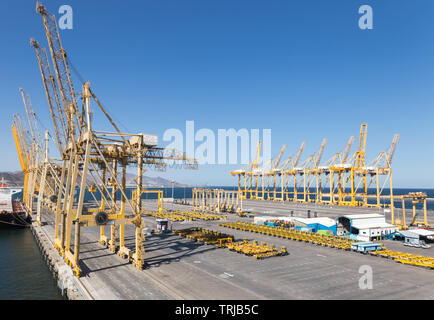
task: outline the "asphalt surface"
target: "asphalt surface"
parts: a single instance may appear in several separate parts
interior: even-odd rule
[[[236,239],[244,239],[263,241],[274,245],[278,248],[285,245],[290,255],[259,260],[210,245],[202,245],[174,234],[154,234],[147,237],[144,246],[146,253],[145,268],[141,271],[97,243],[99,232],[98,228],[90,227],[81,229],[81,266],[83,273],[80,279],[94,298],[99,299],[357,299],[434,299],[434,271],[400,264],[387,259],[329,248],[315,245],[225,228],[218,225],[219,221],[194,221],[189,223],[179,222],[174,223],[174,229],[181,229],[193,226],[200,226],[234,235]],[[344,214],[379,212],[375,209],[353,208],[335,208],[248,200],[244,202],[244,209],[260,214],[265,213],[272,215],[290,215],[291,209],[295,216],[306,216],[308,208],[319,215],[332,217]],[[364,274],[358,272],[362,266],[368,266],[372,269],[373,279],[373,289],[360,289],[359,282]],[[395,250],[433,256],[433,249],[421,249],[404,247],[401,243],[388,243],[387,248]],[[134,227],[126,226],[126,246],[134,249]],[[43,228],[53,237],[53,215],[45,213],[42,219],[48,223]],[[165,203],[165,209],[190,210],[189,206]],[[144,216],[148,228],[156,228],[154,217]],[[242,220],[248,222],[254,220],[229,214],[227,221]],[[156,208],[156,201],[144,201],[144,206],[151,210]],[[109,234],[108,226],[105,232]]]

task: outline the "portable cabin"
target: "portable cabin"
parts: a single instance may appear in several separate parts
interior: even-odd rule
[[[378,243],[368,242],[356,242],[351,245],[351,249],[355,251],[366,253],[370,251],[375,251],[380,250],[382,249],[382,245]]]

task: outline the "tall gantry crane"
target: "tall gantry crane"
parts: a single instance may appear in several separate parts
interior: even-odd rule
[[[72,138],[72,144],[75,144],[75,137],[81,135],[85,126],[85,120],[78,107],[77,101],[68,61],[67,55],[65,49],[63,48],[57,24],[56,17],[48,12],[47,10],[41,3],[37,2],[36,7],[36,12],[41,15],[45,31],[56,76],[57,84],[65,115],[65,118],[68,124],[69,134]]]
[[[41,140],[40,132],[35,112],[33,109],[29,96],[25,94],[23,89],[19,88],[22,96],[30,131],[25,128],[18,113],[14,118],[13,128],[12,128],[22,169],[25,177],[23,195],[23,202],[25,207],[29,212],[33,213],[33,202],[36,195],[38,200],[36,214],[36,221],[40,223],[42,209],[42,205],[47,199],[55,194],[58,187],[58,165],[48,157],[48,145],[49,135],[48,131],[45,132],[44,141]]]
[[[22,152],[26,154],[27,160],[27,168],[25,174],[27,177],[27,185],[24,186],[24,191],[23,201],[25,198],[24,204],[30,207],[33,202],[33,200],[37,192],[39,192],[39,187],[41,171],[39,166],[43,157],[43,148],[39,128],[37,123],[36,114],[33,109],[30,98],[29,96],[25,94],[24,90],[20,87],[20,91],[25,109],[28,126],[29,130],[26,130],[24,124],[20,120],[20,125],[17,121],[15,128],[20,128],[21,134],[19,135],[21,138],[19,144],[24,146],[25,144],[27,150]]]
[[[36,55],[41,74],[50,112],[54,126],[58,150],[61,157],[65,146],[68,142],[67,140],[68,134],[68,129],[59,97],[55,79],[51,71],[47,54],[45,48],[41,48],[39,44],[36,40],[32,39],[31,38],[30,43],[35,50]]]
[[[16,116],[12,127],[23,172],[27,175],[28,196],[33,197],[34,188],[38,189],[37,219],[40,223],[42,207],[55,214],[55,246],[73,269],[74,273],[79,276],[81,272],[79,262],[81,228],[88,226],[100,226],[100,242],[106,245],[113,251],[132,262],[137,268],[141,268],[143,264],[142,230],[144,226],[141,216],[142,201],[140,196],[132,200],[127,196],[126,185],[126,171],[128,166],[137,167],[136,194],[142,195],[142,177],[146,167],[159,170],[166,170],[168,161],[187,169],[197,169],[198,165],[197,160],[188,158],[182,151],[157,147],[157,137],[153,135],[122,133],[91,88],[89,82],[83,83],[81,91],[77,92],[74,88],[66,52],[62,45],[56,19],[39,1],[36,6],[37,13],[41,15],[54,71],[52,75],[47,53],[36,40],[31,39],[31,45],[35,50],[55,133],[55,142],[61,159],[50,158],[49,153],[49,131],[45,132],[44,144],[39,138],[33,120],[37,121],[35,114],[28,106],[28,100],[23,96],[32,136],[30,140],[23,129],[20,117]],[[107,121],[112,125],[113,131],[94,130],[92,120],[92,101],[98,107]],[[125,224],[135,225],[135,252],[125,247]],[[100,200],[91,192],[96,208],[89,208],[85,201],[85,193],[90,187],[99,190]],[[33,199],[26,199],[25,203],[28,210],[33,212]],[[110,240],[105,234],[105,226],[110,226]],[[116,195],[117,191],[121,193],[120,202]]]
[[[335,204],[336,194],[338,195],[338,203],[343,206],[344,195],[346,188],[346,180],[345,173],[351,168],[351,164],[347,164],[347,159],[354,141],[354,136],[351,136],[342,152],[337,153],[323,165],[318,167],[319,183],[317,190],[317,203]],[[325,194],[324,190],[327,185],[329,186],[329,192]],[[323,186],[323,176],[325,181]],[[325,201],[324,197],[329,199]],[[337,180],[335,177],[337,174]],[[338,183],[335,183],[336,179]]]
[[[369,165],[365,167],[366,175],[367,190],[373,183],[376,190],[375,195],[365,195],[366,199],[374,198],[374,202],[370,203],[366,200],[366,206],[371,207],[375,207],[390,206],[392,223],[395,224],[394,211],[394,201],[392,181],[392,171],[391,164],[399,138],[399,134],[396,134],[393,139],[388,151],[382,151]],[[388,185],[389,194],[385,196],[384,191]],[[386,200],[385,203],[382,203],[382,198]]]
[[[237,175],[239,180],[239,190],[243,192],[244,198],[267,200],[275,200],[297,202],[313,202],[320,204],[385,208],[390,208],[393,223],[395,222],[394,213],[394,201],[391,164],[398,140],[400,135],[395,135],[388,151],[381,152],[369,165],[366,160],[367,124],[361,123],[358,147],[354,154],[349,158],[350,151],[355,139],[352,135],[341,152],[337,153],[323,165],[319,165],[328,139],[324,139],[318,151],[306,159],[303,163],[299,165],[299,160],[305,144],[302,144],[297,154],[286,159],[280,167],[277,167],[283,152],[279,153],[274,164],[270,170],[265,168],[269,163],[265,164],[263,168],[253,170],[251,164],[243,170],[232,171],[231,175]],[[262,182],[262,194],[258,197],[258,183],[253,190],[252,183],[253,179],[250,178],[250,186],[247,182],[250,176],[260,177]],[[405,199],[415,199],[413,203],[423,203],[422,197],[417,198],[409,194]],[[276,176],[280,176],[281,194],[278,198]],[[273,190],[270,192],[269,177],[274,177]],[[312,180],[316,180],[316,190],[311,190]],[[303,177],[303,187],[300,191],[299,177]],[[241,175],[245,178],[244,188],[241,185]],[[369,192],[369,188],[375,188],[376,192]],[[289,189],[292,181],[292,191]],[[327,185],[329,190],[325,192]],[[399,199],[404,199],[401,195]]]
[[[316,202],[318,198],[320,176],[318,171],[318,167],[320,162],[326,145],[328,140],[324,138],[319,148],[315,154],[311,158],[311,165],[304,169],[304,195],[303,202],[312,202],[312,201]],[[310,191],[311,187],[312,180],[315,180],[316,186],[316,191],[314,192]],[[313,179],[309,178],[313,175]]]
[[[256,181],[256,185],[258,185],[258,170],[260,154],[263,141],[259,140],[256,147],[255,158],[246,166],[240,169],[236,170],[230,171],[230,175],[237,176],[238,180],[238,190],[242,195],[242,199],[252,198],[256,197],[258,192],[257,191],[254,197],[253,195],[255,192],[253,189],[253,176],[255,176]]]
[[[268,160],[261,168],[257,170],[259,177],[261,181],[261,196],[259,196],[258,185],[256,186],[257,192],[256,199],[261,200],[267,199],[271,200],[276,198],[276,184],[277,174],[279,170],[278,167],[284,153],[286,149],[286,145],[283,145],[281,149],[278,154],[274,157]],[[270,196],[270,176],[273,177],[273,196]],[[265,180],[267,180],[267,186],[265,189]]]
[[[23,172],[24,176],[23,202],[27,208],[26,204],[28,204],[28,185],[30,173],[31,173],[30,168],[32,167],[33,155],[31,155],[33,149],[33,145],[28,140],[22,121],[20,114],[15,114],[13,117],[12,131],[22,172]]]
[[[286,159],[280,167],[278,173],[281,179],[281,190],[282,192],[280,201],[293,201],[293,198],[289,197],[291,193],[294,197],[295,192],[289,192],[289,186],[291,178],[293,179],[293,185],[295,185],[295,174],[294,176],[295,168],[297,167],[306,144],[304,141],[299,148],[295,155],[293,155]]]

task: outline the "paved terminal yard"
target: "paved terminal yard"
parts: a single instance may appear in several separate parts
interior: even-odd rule
[[[434,270],[405,265],[383,258],[325,247],[217,226],[220,221],[175,222],[174,229],[180,229],[197,226],[234,235],[236,239],[258,240],[275,245],[278,249],[285,245],[290,255],[273,257],[260,260],[211,245],[202,245],[174,234],[154,234],[147,237],[144,246],[146,253],[146,264],[144,270],[137,270],[130,264],[98,243],[99,229],[95,227],[83,228],[81,236],[81,264],[82,274],[80,281],[92,298],[97,299],[434,299]],[[381,212],[377,209],[349,208],[281,203],[247,200],[244,204],[244,209],[260,214],[264,213],[279,216],[289,216],[292,209],[294,216],[306,216],[308,208],[319,215],[333,217],[345,214]],[[434,248],[422,249],[406,247],[397,242],[385,241],[388,249],[425,255],[434,257]],[[359,281],[363,274],[359,273],[359,267],[369,265],[373,271],[373,289],[360,290]],[[53,214],[44,213],[43,218],[44,223],[43,229],[50,238],[54,237]],[[126,246],[134,250],[134,227],[126,226]],[[190,206],[165,203],[165,209],[191,210]],[[242,218],[230,213],[226,221],[233,222],[239,220],[251,223],[252,218]],[[148,228],[156,228],[155,217],[143,216]],[[150,210],[156,210],[156,201],[144,200],[144,207]],[[430,224],[434,225],[434,221],[430,220]],[[105,234],[109,234],[108,226]]]

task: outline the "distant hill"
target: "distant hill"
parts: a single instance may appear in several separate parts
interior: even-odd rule
[[[24,182],[24,174],[20,171],[16,171],[14,172],[0,172],[0,182],[3,177],[5,180],[7,185],[12,187],[23,186]],[[171,180],[166,179],[159,177],[151,177],[143,176],[143,186],[148,187],[171,187]],[[136,177],[135,175],[127,173],[126,179],[127,185],[136,185],[135,179]],[[174,187],[189,187],[189,185],[179,183],[175,181]],[[118,178],[120,182],[120,174]]]
[[[14,172],[0,172],[0,181],[4,178],[5,181],[8,186],[13,187],[17,187],[21,186],[22,187],[24,183],[24,174],[20,171],[16,171]]]
[[[142,182],[143,186],[154,187],[172,187],[171,180],[170,180],[159,177],[153,177],[143,176],[142,178]],[[126,177],[127,185],[136,185],[136,175],[127,173]],[[175,181],[174,186],[175,187],[190,187],[189,185],[180,183]],[[121,176],[118,176],[119,181],[120,180]]]

